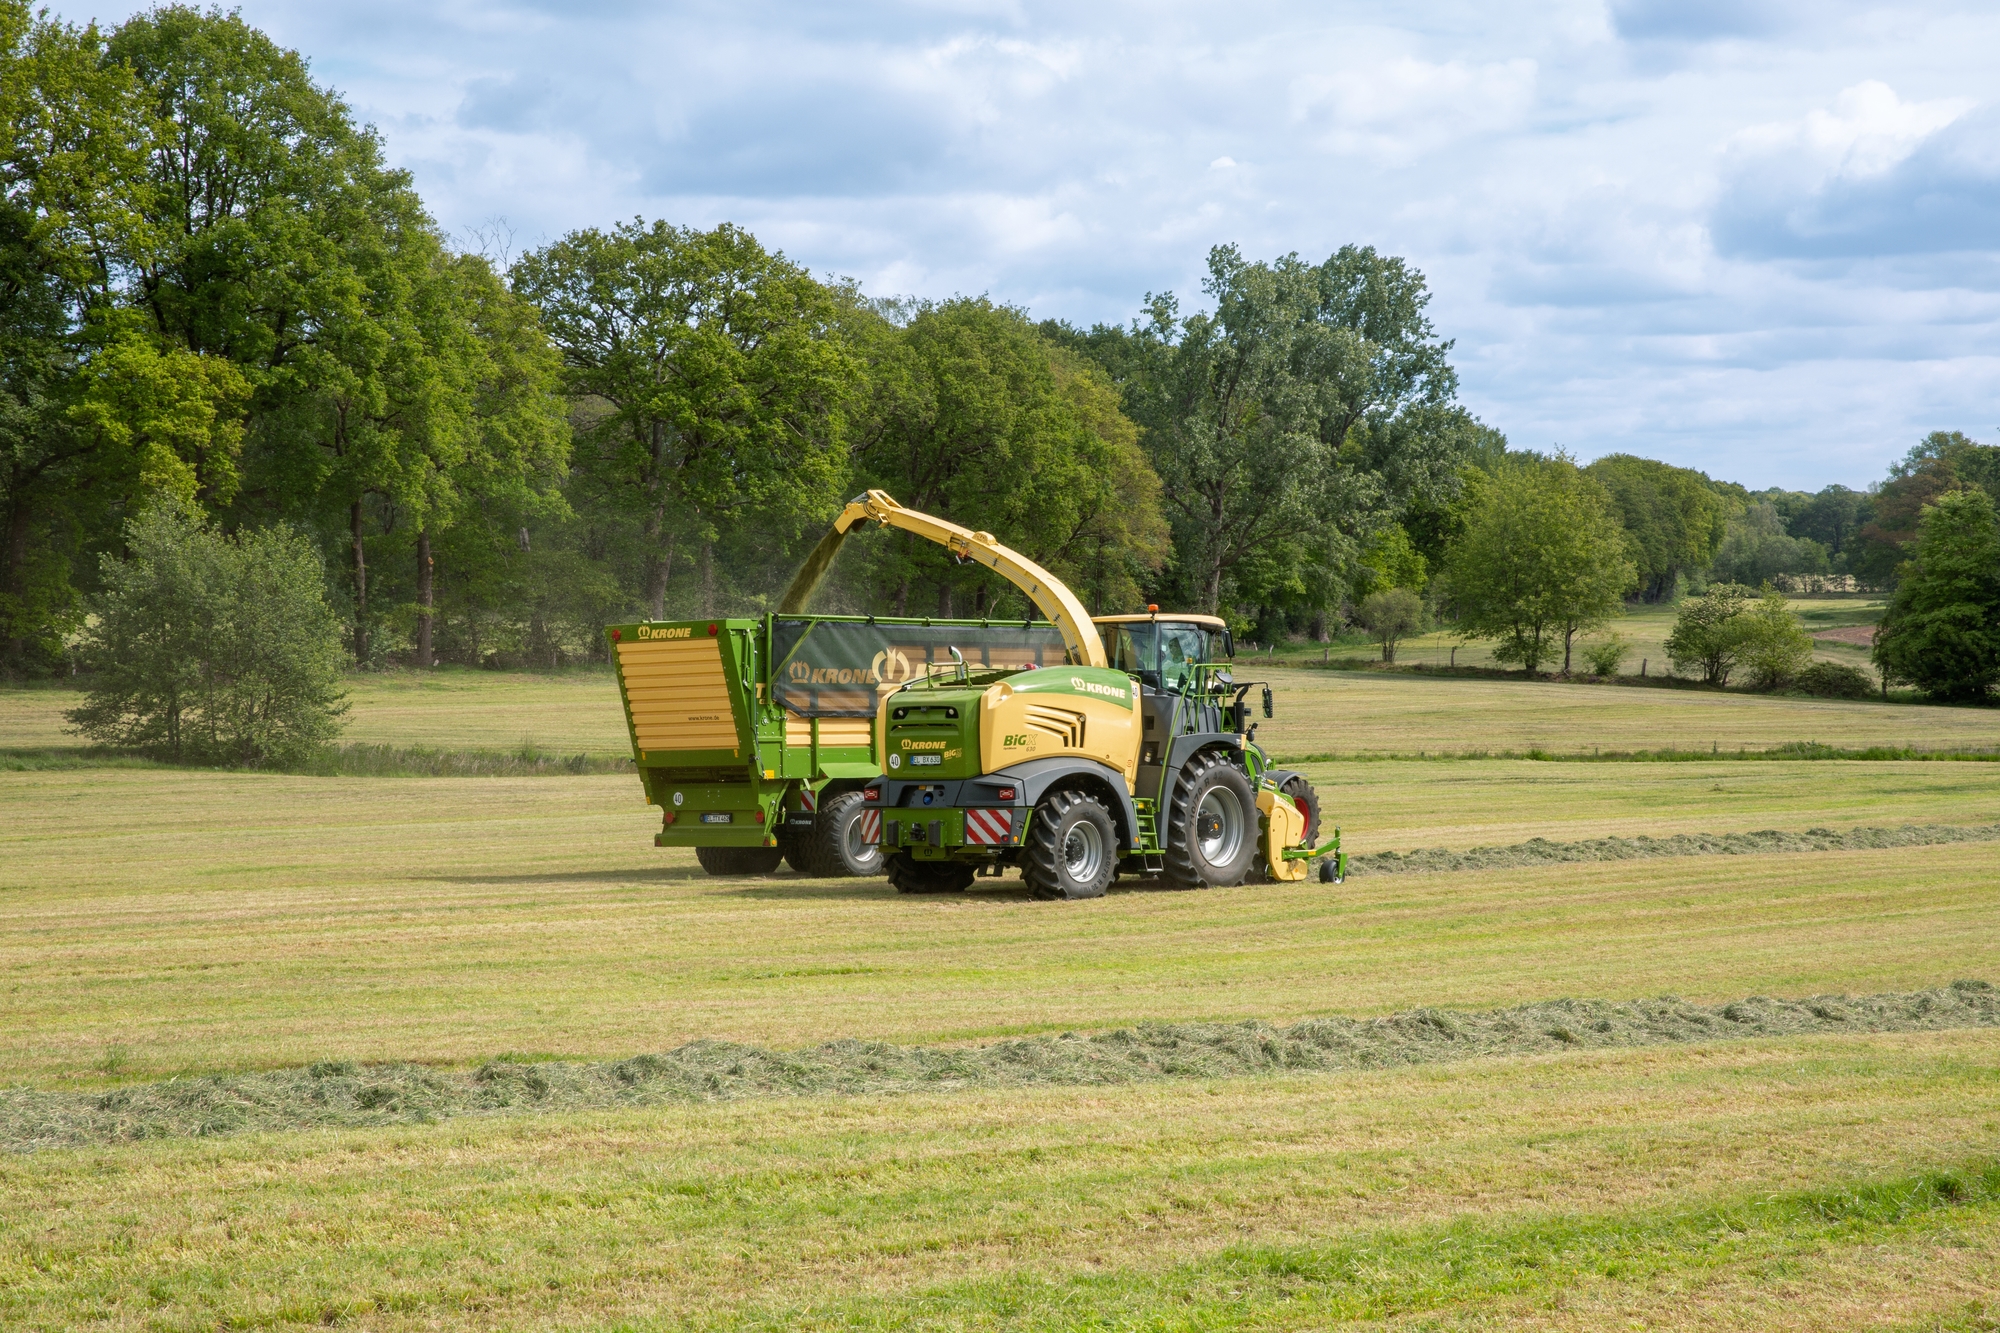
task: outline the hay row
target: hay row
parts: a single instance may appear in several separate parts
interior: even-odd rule
[[[1263,1024],[1149,1024],[1087,1036],[1070,1033],[966,1048],[940,1048],[842,1040],[788,1052],[712,1040],[614,1062],[490,1062],[470,1070],[332,1061],[281,1071],[179,1078],[92,1093],[0,1089],[0,1148],[19,1151],[270,1131],[422,1124],[459,1116],[591,1110],[772,1096],[873,1095],[979,1088],[1110,1085],[1148,1081],[1385,1068],[1504,1055],[1826,1033],[1886,1033],[2000,1026],[2000,991],[1985,981],[1966,980],[1919,992],[1786,1000],[1756,996],[1711,1008],[1670,997],[1622,1002],[1564,999],[1478,1013],[1424,1008],[1377,1019],[1318,1018],[1282,1028]]]
[[[1793,833],[1774,830],[1717,834],[1678,834],[1657,839],[1644,835],[1559,842],[1538,838],[1517,844],[1457,851],[1439,848],[1400,853],[1390,851],[1350,856],[1349,874],[1382,874],[1500,869],[1547,864],[1612,861],[1685,856],[1766,854],[1881,849],[1975,842],[2000,841],[2000,824],[1965,826],[1936,825],[1858,828],[1843,832],[1821,827]]]

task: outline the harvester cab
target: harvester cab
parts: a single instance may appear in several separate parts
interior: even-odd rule
[[[1186,889],[1304,879],[1313,860],[1331,854],[1322,878],[1344,877],[1338,834],[1321,844],[1318,798],[1303,775],[1274,767],[1254,739],[1245,698],[1256,683],[1238,683],[1228,663],[1234,648],[1226,623],[1212,616],[1157,613],[1092,618],[1059,579],[991,537],[903,507],[878,490],[852,501],[801,569],[780,610],[801,613],[847,532],[868,521],[894,527],[943,543],[960,559],[988,565],[1022,589],[1064,639],[1063,664],[974,671],[960,661],[883,692],[875,719],[875,747],[883,772],[862,791],[861,836],[877,849],[896,888],[913,893],[963,890],[978,876],[1017,867],[1037,897],[1099,897],[1119,873],[1153,877]]]

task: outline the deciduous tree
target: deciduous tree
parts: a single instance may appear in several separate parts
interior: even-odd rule
[[[1913,561],[1896,590],[1874,640],[1873,658],[1888,678],[1913,684],[1935,699],[1969,700],[1987,697],[2000,679],[2000,525],[1993,500],[1982,490],[1967,489],[1945,493],[1922,511]]]

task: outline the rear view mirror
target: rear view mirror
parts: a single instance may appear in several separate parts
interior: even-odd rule
[[[1273,691],[1268,685],[1262,688],[1262,710],[1264,718],[1269,719],[1274,716],[1273,707]]]
[[[1225,628],[1222,632],[1222,643],[1223,655],[1228,658],[1234,658],[1233,633]]]

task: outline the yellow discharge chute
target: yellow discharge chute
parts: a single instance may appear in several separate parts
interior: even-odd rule
[[[987,565],[1016,586],[1063,636],[1072,664],[1102,667],[1109,665],[1102,643],[1085,607],[1065,585],[1036,563],[996,541],[991,533],[971,531],[945,520],[903,507],[884,491],[872,489],[848,504],[799,570],[777,608],[780,615],[800,615],[825,576],[846,534],[861,523],[874,522],[906,531],[943,545],[956,559]]]

